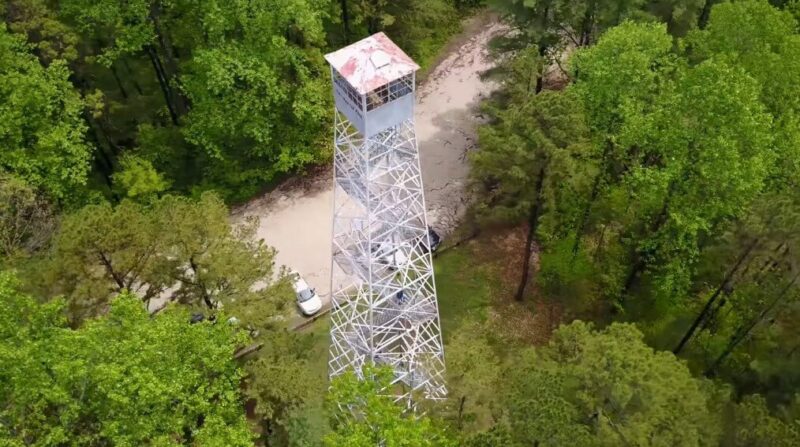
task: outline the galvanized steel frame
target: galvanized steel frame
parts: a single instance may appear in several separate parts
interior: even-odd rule
[[[442,399],[446,396],[444,355],[431,254],[425,248],[430,246],[418,150],[413,119],[408,119],[367,139],[350,124],[346,116],[337,110],[335,119],[334,152],[334,179],[331,293],[332,302],[329,374],[334,377],[350,370],[360,375],[366,361],[394,369],[394,385],[389,392],[412,408],[417,398]]]

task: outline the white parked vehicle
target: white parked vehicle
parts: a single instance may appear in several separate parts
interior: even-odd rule
[[[305,280],[297,272],[293,272],[293,287],[296,294],[298,307],[304,315],[309,316],[316,314],[322,307],[322,302],[315,289],[311,288]]]

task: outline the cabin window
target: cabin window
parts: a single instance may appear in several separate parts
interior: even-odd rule
[[[362,106],[361,95],[342,77],[338,71],[333,70],[333,76],[335,84],[343,95],[341,95],[357,114],[358,116],[363,118],[361,110]]]
[[[369,111],[391,102],[401,97],[411,93],[413,90],[413,74],[410,74],[381,86],[367,94],[367,111]]]

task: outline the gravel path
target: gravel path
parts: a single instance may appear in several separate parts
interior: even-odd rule
[[[478,19],[466,27],[467,31],[455,38],[450,50],[418,89],[415,115],[429,223],[445,236],[456,224],[465,207],[464,189],[469,169],[466,154],[476,146],[475,128],[479,121],[476,105],[496,87],[493,83],[480,80],[480,74],[493,66],[487,55],[487,42],[505,29],[498,21]],[[331,251],[332,183],[330,169],[323,169],[306,177],[292,179],[268,194],[254,199],[233,211],[234,220],[250,215],[256,215],[260,218],[259,237],[278,250],[277,263],[300,272],[325,301],[329,300]]]

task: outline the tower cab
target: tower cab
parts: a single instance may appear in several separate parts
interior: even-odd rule
[[[369,138],[386,129],[413,118],[415,95],[415,73],[420,67],[381,31],[380,32],[326,55],[325,58],[331,66],[335,104],[338,111],[345,115],[350,122],[364,137]]]

